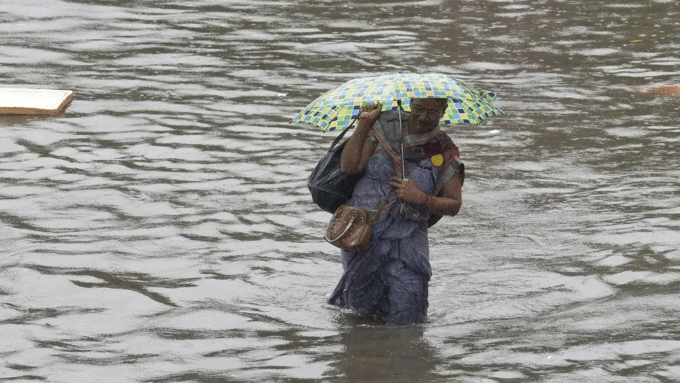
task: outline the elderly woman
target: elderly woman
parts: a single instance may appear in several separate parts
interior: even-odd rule
[[[376,213],[369,248],[361,252],[342,251],[343,276],[328,301],[331,304],[354,309],[361,313],[374,315],[391,324],[407,324],[427,321],[428,285],[431,275],[431,267],[429,261],[428,228],[444,215],[457,215],[461,205],[461,190],[464,179],[464,165],[459,159],[458,149],[446,133],[440,131],[439,122],[447,109],[447,99],[424,98],[411,100],[411,114],[398,111],[381,112],[382,106],[379,102],[361,108],[358,126],[346,145],[341,157],[341,172],[348,174],[365,173],[356,186],[352,197],[348,203]]]

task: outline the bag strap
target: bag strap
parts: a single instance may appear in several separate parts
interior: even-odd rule
[[[368,212],[371,217],[371,221],[373,221],[375,217],[379,214],[381,210],[385,205],[387,201],[388,197],[391,192],[389,193],[387,193],[376,210],[372,212]]]
[[[333,149],[342,139],[347,132],[352,128],[354,123],[355,123],[356,119],[353,119],[348,127],[341,132],[341,134],[336,137],[332,143],[329,149],[329,151]]]
[[[384,140],[379,133],[374,130],[373,131],[375,136],[383,147],[384,150],[391,156],[398,173],[400,172],[400,169],[403,169],[403,163],[396,155],[393,151],[391,147]],[[402,175],[402,179],[404,177],[403,173]]]
[[[373,133],[388,154],[392,157],[397,173],[399,173],[399,169],[402,168],[402,163],[393,151],[391,147],[387,145],[381,135],[372,128]],[[391,191],[385,195],[379,206],[376,211],[370,213],[372,219],[379,214],[380,210],[384,207],[391,192]]]

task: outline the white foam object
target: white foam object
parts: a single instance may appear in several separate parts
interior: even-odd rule
[[[73,92],[69,90],[33,89],[23,88],[0,88],[0,114],[46,114],[50,115],[59,113],[73,98]]]

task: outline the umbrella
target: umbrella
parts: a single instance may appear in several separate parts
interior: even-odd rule
[[[360,107],[379,100],[383,105],[383,110],[396,110],[401,107],[406,111],[410,111],[410,98],[447,98],[449,103],[446,113],[439,124],[455,124],[460,123],[477,124],[487,117],[504,113],[494,103],[496,98],[494,93],[487,91],[478,91],[461,81],[441,73],[391,73],[382,75],[358,78],[349,81],[323,94],[298,113],[291,122],[306,123],[314,125],[325,131],[344,130],[351,126],[353,120],[357,119]]]

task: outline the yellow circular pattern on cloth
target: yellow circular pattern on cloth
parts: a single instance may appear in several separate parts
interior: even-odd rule
[[[433,164],[433,165],[438,167],[442,165],[444,160],[443,156],[440,154],[439,154],[432,157],[431,160]]]

